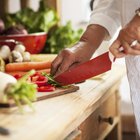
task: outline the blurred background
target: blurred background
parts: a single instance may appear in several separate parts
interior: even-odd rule
[[[83,32],[86,28],[87,27],[91,12],[91,8],[90,6],[91,0],[44,0],[44,5],[40,8],[41,5],[40,0],[0,0],[0,17],[5,20],[7,28],[10,24],[11,25],[15,24],[20,18],[17,20],[17,18],[16,17],[14,21],[11,20],[12,14],[19,13],[17,12],[22,11],[21,14],[23,16],[24,14],[25,22],[29,22],[29,25],[31,24],[31,27],[29,26],[27,25],[23,26],[28,29],[29,33],[40,32],[47,32],[47,40],[44,49],[39,53],[52,53],[56,54],[60,52],[63,48],[67,47],[71,47],[80,37]],[[129,88],[128,82],[126,76],[125,76],[122,81],[120,88],[121,98],[121,105],[122,125],[122,129],[125,139],[129,140],[130,138],[131,140],[135,139],[134,117],[133,114],[131,101],[130,97]],[[35,31],[32,27],[33,22],[35,21],[30,22],[29,20],[33,14],[39,10],[40,9],[39,13],[41,13],[41,9],[44,13],[43,17],[45,14],[49,16],[45,18],[49,21],[46,21],[39,14],[35,15],[35,19],[39,17],[40,16],[40,22],[42,21],[43,24],[39,23],[39,25],[37,22],[37,27],[42,27],[37,29],[35,25]],[[108,48],[111,43],[116,37],[118,33],[119,32],[117,32],[111,41],[105,41],[101,44],[100,49],[98,49],[95,55],[98,55],[108,50]],[[119,59],[114,63],[119,64],[125,66],[125,61],[123,57],[122,59]],[[27,8],[31,8],[33,10],[31,13],[30,18],[28,14],[30,14],[28,10],[25,12],[23,11]],[[50,13],[49,14],[49,10],[54,12]],[[48,9],[46,10],[42,9],[44,8]],[[48,28],[46,28],[46,25],[48,25]],[[7,17],[7,13],[9,14]],[[27,16],[25,16],[26,12]],[[21,18],[22,20],[23,18],[22,16]],[[1,6],[4,5],[6,6]]]

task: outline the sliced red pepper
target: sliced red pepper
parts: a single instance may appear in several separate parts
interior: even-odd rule
[[[38,87],[38,92],[50,92],[55,90],[55,87],[51,85],[45,85],[47,86],[42,86]]]
[[[21,78],[23,76],[19,74],[15,74],[14,76],[17,80]]]
[[[38,87],[43,86],[45,86],[46,85],[48,81],[47,77],[43,76],[39,73],[35,73],[35,74],[31,76],[31,82],[32,82],[38,85]]]

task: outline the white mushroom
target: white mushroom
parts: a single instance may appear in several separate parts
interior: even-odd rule
[[[17,44],[14,49],[15,50],[21,53],[21,55],[24,51],[25,53],[25,46],[21,44]]]
[[[9,57],[9,61],[10,63],[15,62],[22,62],[23,61],[23,57],[22,57],[21,53],[15,50],[14,49],[11,53],[11,55]]]
[[[26,62],[31,61],[31,56],[29,52],[25,52],[21,55],[23,56],[23,61]]]
[[[10,50],[9,46],[5,45],[3,45],[0,49],[0,57],[5,60],[8,59],[9,56],[11,51]]]

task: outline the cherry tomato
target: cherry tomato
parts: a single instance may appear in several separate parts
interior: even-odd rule
[[[38,92],[50,92],[55,90],[55,87],[52,85],[45,85],[47,86],[42,86],[38,87]]]

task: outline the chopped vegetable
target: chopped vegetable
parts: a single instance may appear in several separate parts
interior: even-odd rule
[[[38,92],[51,92],[55,90],[55,86],[51,85],[45,85],[47,86],[42,86],[38,87]]]
[[[54,80],[53,76],[50,75],[44,72],[41,74],[45,76],[48,78],[48,84],[53,85],[59,87],[61,86],[59,83]]]
[[[47,85],[48,80],[49,79],[41,74],[42,73],[36,72],[34,75],[30,76],[30,78],[31,82],[36,84],[38,87]]]
[[[0,78],[2,82],[1,82],[0,86],[1,86],[0,90],[1,96],[3,93],[3,98],[6,103],[9,99],[13,99],[18,107],[19,107],[20,111],[24,111],[22,109],[22,105],[23,103],[27,104],[33,109],[34,109],[32,105],[32,101],[35,101],[36,99],[36,84],[31,83],[27,82],[27,78],[31,75],[35,73],[35,71],[33,70],[31,71],[27,74],[18,80],[17,80],[13,77],[7,74],[1,72],[0,74]]]
[[[1,79],[3,76],[3,80],[5,76],[5,81],[7,78],[7,81],[2,84],[3,90],[3,95],[4,101],[8,101],[9,99],[13,99],[18,107],[19,107],[22,112],[22,103],[27,104],[34,110],[33,106],[32,105],[32,101],[35,101],[36,99],[36,91],[37,93],[36,89],[36,87],[37,89],[36,84],[35,84],[28,82],[27,83],[27,78],[31,75],[35,73],[35,71],[33,70],[31,71],[24,76],[18,80],[17,80],[13,77],[7,74],[1,73],[0,72]],[[1,91],[2,93],[2,90]]]

